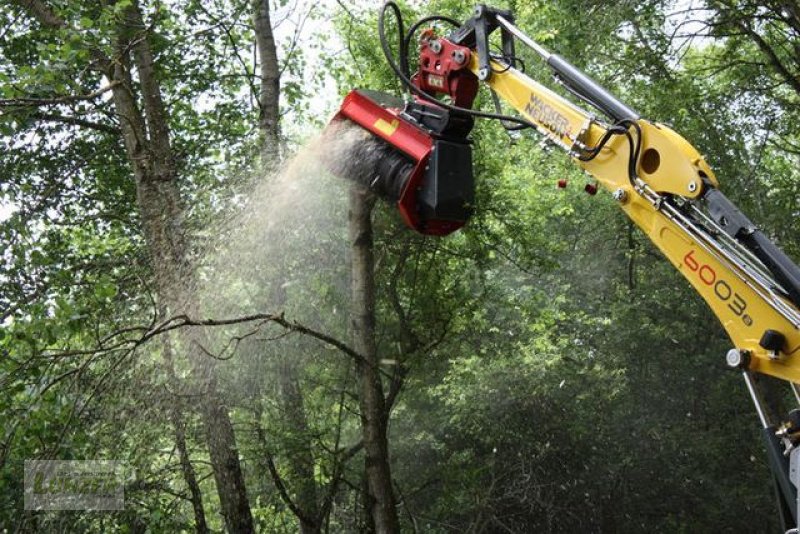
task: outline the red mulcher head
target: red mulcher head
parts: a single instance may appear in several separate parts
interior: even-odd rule
[[[421,101],[406,104],[391,95],[365,90],[354,90],[348,94],[333,121],[348,120],[374,135],[374,139],[353,148],[353,152],[336,172],[344,177],[362,181],[386,200],[395,201],[406,224],[420,233],[428,235],[446,235],[460,229],[471,215],[474,196],[474,184],[472,172],[471,147],[466,137],[474,123],[470,116],[451,112],[434,104]]]
[[[348,94],[333,121],[349,120],[374,136],[353,149],[346,162],[337,165],[336,173],[363,183],[385,199],[396,202],[406,224],[420,233],[430,235],[446,235],[461,228],[471,215],[474,198],[471,145],[467,137],[474,123],[473,116],[463,109],[471,106],[478,89],[478,80],[469,69],[471,50],[467,47],[454,44],[446,39],[438,39],[426,30],[421,41],[419,68],[411,82],[420,94],[447,94],[458,109],[442,105],[438,101],[419,97],[406,103],[390,95],[366,90],[354,90]]]

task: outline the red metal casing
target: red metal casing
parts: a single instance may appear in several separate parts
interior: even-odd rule
[[[434,139],[428,132],[401,117],[401,109],[384,106],[372,99],[363,91],[353,90],[345,98],[340,109],[332,120],[348,119],[381,139],[397,150],[407,155],[414,163],[414,167],[403,189],[397,205],[404,222],[413,229],[423,234],[440,236],[449,234],[464,226],[465,221],[440,220],[434,219],[422,220],[418,212],[417,193],[421,188],[433,146]]]

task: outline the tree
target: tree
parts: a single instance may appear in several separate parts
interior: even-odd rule
[[[389,413],[382,383],[379,359],[375,339],[375,287],[371,212],[375,201],[371,193],[354,186],[350,194],[349,233],[351,246],[352,324],[354,347],[365,359],[358,364],[360,387],[359,401],[365,456],[365,470],[370,499],[369,506],[375,531],[381,533],[399,533],[399,525],[395,503],[389,459],[388,427]]]
[[[286,42],[281,36],[294,3],[239,0],[73,3],[18,0],[0,14],[0,194],[0,421],[0,526],[16,531],[242,531],[248,525],[224,523],[234,500],[247,505],[254,530],[272,532],[424,531],[451,532],[762,530],[775,524],[768,475],[750,402],[737,374],[723,371],[727,341],[714,316],[608,198],[555,188],[556,179],[585,180],[567,158],[539,148],[535,134],[506,132],[496,122],[479,120],[473,133],[477,211],[466,228],[444,239],[421,237],[404,228],[395,209],[345,180],[335,181],[313,157],[355,159],[343,136],[305,142],[302,131],[320,128],[319,103],[337,80],[341,94],[356,86],[397,93],[403,90],[382,55],[372,6],[336,2],[338,40],[320,19],[314,36],[299,30]],[[796,90],[747,28],[760,36],[789,75],[797,71],[793,8],[786,3],[557,1],[510,2],[520,27],[586,70],[648,118],[670,123],[708,156],[728,193],[792,254],[797,252]],[[27,458],[105,458],[127,461],[126,509],[113,514],[22,511],[22,463]],[[206,428],[215,416],[227,417],[246,494],[223,504],[219,460]],[[474,6],[461,0],[438,0],[423,10],[463,20]],[[548,69],[521,46],[516,51],[533,77],[548,84]],[[313,89],[299,77],[318,53],[325,83]],[[490,94],[480,93],[480,106],[491,110]],[[450,24],[430,22],[443,34]]]
[[[162,95],[162,80],[154,61],[152,30],[144,22],[140,5],[136,1],[114,3],[103,12],[107,17],[106,36],[113,56],[83,37],[71,21],[45,3],[37,0],[20,0],[17,5],[53,35],[56,42],[64,39],[84,52],[82,67],[109,81],[100,91],[112,93],[113,113],[119,124],[119,132],[134,179],[141,228],[153,272],[156,291],[163,307],[171,314],[182,313],[197,315],[198,304],[192,294],[193,267],[190,260],[184,225],[185,214],[179,187],[180,176],[170,130],[169,117]],[[228,529],[234,532],[253,532],[253,526],[231,421],[218,391],[213,363],[207,361],[195,346],[206,343],[201,332],[193,332],[181,339],[181,346],[191,354],[200,401],[200,410],[206,430],[206,437],[222,509]],[[72,17],[80,17],[83,6],[63,14]],[[14,99],[24,103],[26,96]],[[83,18],[81,24],[88,25]]]

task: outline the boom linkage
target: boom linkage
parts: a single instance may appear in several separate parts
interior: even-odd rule
[[[567,60],[549,51],[515,26],[512,12],[479,5],[466,23],[436,15],[422,18],[405,33],[399,6],[390,0],[381,8],[378,29],[382,49],[390,66],[413,97],[405,102],[373,91],[354,90],[348,95],[333,121],[350,122],[362,128],[365,138],[356,157],[350,158],[339,173],[357,180],[385,199],[394,202],[407,225],[422,234],[443,236],[462,228],[472,214],[475,199],[469,134],[476,118],[496,119],[508,130],[535,129],[549,142],[559,147],[596,182],[586,187],[592,195],[600,185],[706,301],[733,342],[725,363],[742,372],[760,419],[780,502],[781,517],[787,528],[797,525],[800,478],[800,410],[791,411],[783,421],[769,421],[754,375],[768,375],[788,381],[796,394],[800,376],[800,269],[720,191],[717,178],[701,154],[687,140],[666,125],[647,120]],[[518,41],[530,47],[552,70],[556,83],[572,97],[567,98],[525,75],[517,66],[522,62],[515,52]],[[385,34],[385,13],[394,11],[400,44],[397,62]],[[496,112],[472,109],[481,81],[492,91]],[[411,41],[420,28],[418,71],[411,75],[408,56]],[[444,38],[421,25],[437,20],[457,27]],[[490,35],[500,31],[500,51],[491,53]],[[502,101],[518,114],[510,115],[502,112]]]
[[[641,228],[709,304],[732,339],[740,357],[737,366],[797,383],[800,377],[800,269],[760,232],[719,190],[717,179],[705,160],[691,144],[667,126],[639,118],[639,114],[564,59],[536,43],[510,22],[508,13],[484,7],[461,28],[449,36],[460,43],[474,44],[476,36],[490,33],[479,31],[481,17],[488,20],[486,28],[501,28],[506,43],[513,37],[533,48],[553,70],[556,81],[584,103],[602,113],[601,119],[514,68],[515,57],[494,54],[489,60],[489,75],[484,72],[479,54],[473,54],[468,68],[551,142],[563,150],[616,199],[625,213]],[[504,50],[515,50],[504,43]]]
[[[760,419],[776,490],[782,524],[788,529],[798,524],[800,473],[800,410],[792,410],[783,422],[770,421],[752,373],[760,373],[788,380],[800,403],[797,385],[800,381],[800,269],[719,191],[715,174],[691,144],[667,126],[642,119],[639,114],[563,58],[546,50],[513,24],[513,14],[479,5],[473,17],[446,39],[425,38],[422,51],[455,45],[467,47],[470,61],[461,68],[457,66],[444,73],[429,69],[434,83],[422,83],[423,88],[436,88],[436,75],[459,80],[468,71],[491,88],[499,115],[501,99],[525,118],[525,125],[533,128],[563,150],[612,195],[629,218],[635,222],[708,303],[735,345],[726,356],[727,365],[741,370]],[[556,82],[582,103],[600,112],[602,119],[516,70],[515,39],[531,48],[551,67]],[[489,54],[489,34],[498,28],[502,33],[502,54]]]

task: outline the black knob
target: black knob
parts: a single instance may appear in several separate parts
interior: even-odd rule
[[[785,336],[781,333],[774,330],[766,330],[762,336],[761,340],[759,341],[759,345],[766,350],[777,352],[781,351],[786,341]]]

